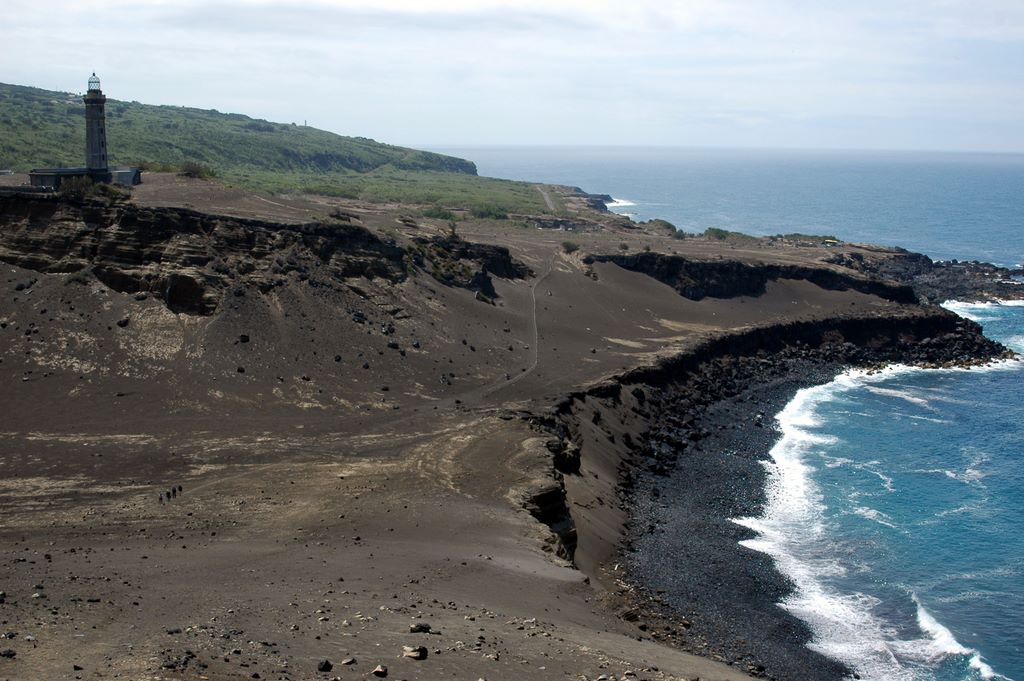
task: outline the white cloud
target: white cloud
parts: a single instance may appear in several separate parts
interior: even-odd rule
[[[77,90],[92,69],[100,73],[111,97],[239,111],[285,121],[309,119],[320,127],[401,142],[628,142],[725,145],[736,138],[731,125],[770,140],[783,127],[798,137],[802,125],[809,143],[839,146],[891,143],[892,131],[909,128],[926,116],[943,116],[943,135],[928,143],[938,148],[957,144],[948,131],[962,129],[974,145],[982,128],[990,147],[1024,148],[1024,92],[1020,74],[1024,72],[1024,3],[1006,0],[929,0],[844,2],[705,0],[636,0],[626,3],[603,0],[292,0],[55,0],[43,6],[23,0],[4,0],[0,13],[5,40],[0,49],[0,80]],[[43,64],[27,56],[45,51],[50,56]]]

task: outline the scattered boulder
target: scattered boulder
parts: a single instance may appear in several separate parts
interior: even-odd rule
[[[317,667],[317,671],[322,672],[330,672],[333,668],[333,664],[329,660],[325,659],[318,663]]]
[[[432,628],[431,625],[425,622],[417,622],[410,624],[409,629],[411,633],[430,633]]]
[[[375,676],[383,678],[388,676],[388,670],[386,666],[378,664],[372,671],[371,673]]]

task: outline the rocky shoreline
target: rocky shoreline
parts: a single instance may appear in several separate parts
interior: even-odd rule
[[[637,627],[637,634],[725,663],[756,677],[816,681],[848,677],[850,669],[807,648],[812,635],[806,625],[776,605],[793,589],[768,556],[743,547],[738,542],[753,535],[729,519],[761,514],[765,500],[765,462],[778,435],[772,419],[799,389],[828,382],[848,367],[872,368],[898,362],[933,367],[976,364],[1013,355],[1005,347],[984,337],[978,325],[934,307],[930,315],[903,320],[861,320],[859,332],[850,321],[823,322],[813,328],[783,327],[718,341],[657,368],[630,372],[614,387],[605,386],[574,397],[560,407],[566,427],[562,459],[565,472],[566,510],[574,522],[561,518],[560,537],[569,540],[568,552],[607,589],[608,606]],[[617,547],[595,558],[593,547],[579,550],[596,524],[582,510],[572,455],[584,460],[593,453],[595,440],[583,432],[596,426],[610,439],[623,443],[628,453],[619,463],[616,489],[623,528]],[[578,417],[592,412],[589,425]]]
[[[926,255],[899,249],[877,249],[864,247],[864,252],[837,254],[828,261],[870,276],[894,280],[912,286],[919,299],[926,303],[940,304],[948,300],[957,300],[965,302],[981,302],[1010,299],[1024,299],[1024,268],[1011,269],[984,262],[972,261],[934,261]],[[888,257],[876,257],[872,251],[883,253]]]

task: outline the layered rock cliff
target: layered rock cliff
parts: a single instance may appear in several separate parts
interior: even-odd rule
[[[917,299],[911,287],[875,278],[868,278],[823,267],[775,264],[757,265],[734,261],[703,261],[656,253],[639,253],[635,254],[589,256],[585,262],[612,262],[626,269],[644,273],[672,287],[683,296],[692,300],[700,300],[705,297],[726,298],[741,296],[758,296],[764,292],[768,282],[780,279],[806,280],[828,290],[852,290],[900,303],[916,303]]]
[[[441,283],[481,291],[491,299],[496,295],[489,275],[516,279],[528,275],[529,269],[512,259],[506,248],[464,242],[458,239],[436,239],[407,249],[378,237],[366,228],[346,222],[291,225],[207,214],[180,208],[148,208],[102,201],[77,201],[51,196],[22,195],[0,196],[0,261],[46,273],[90,272],[115,291],[149,295],[163,301],[172,312],[199,315],[213,314],[225,294],[243,295],[247,286],[266,292],[294,277],[316,286],[343,286],[352,278],[381,279],[395,284],[407,277],[410,267],[427,267]]]

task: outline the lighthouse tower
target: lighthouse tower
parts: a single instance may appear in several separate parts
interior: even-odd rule
[[[106,98],[101,91],[99,78],[93,73],[88,82],[88,90],[84,98],[86,113],[86,165],[90,175],[100,181],[105,181],[109,174],[108,169],[107,147],[105,117],[105,104]]]
[[[96,183],[112,183],[129,187],[141,183],[141,168],[128,166],[111,167],[108,162],[105,116],[105,106],[106,98],[100,88],[100,79],[93,73],[88,82],[88,90],[84,98],[86,118],[86,167],[33,169],[30,173],[30,181],[33,186],[53,191],[60,189],[64,180],[87,177]]]

